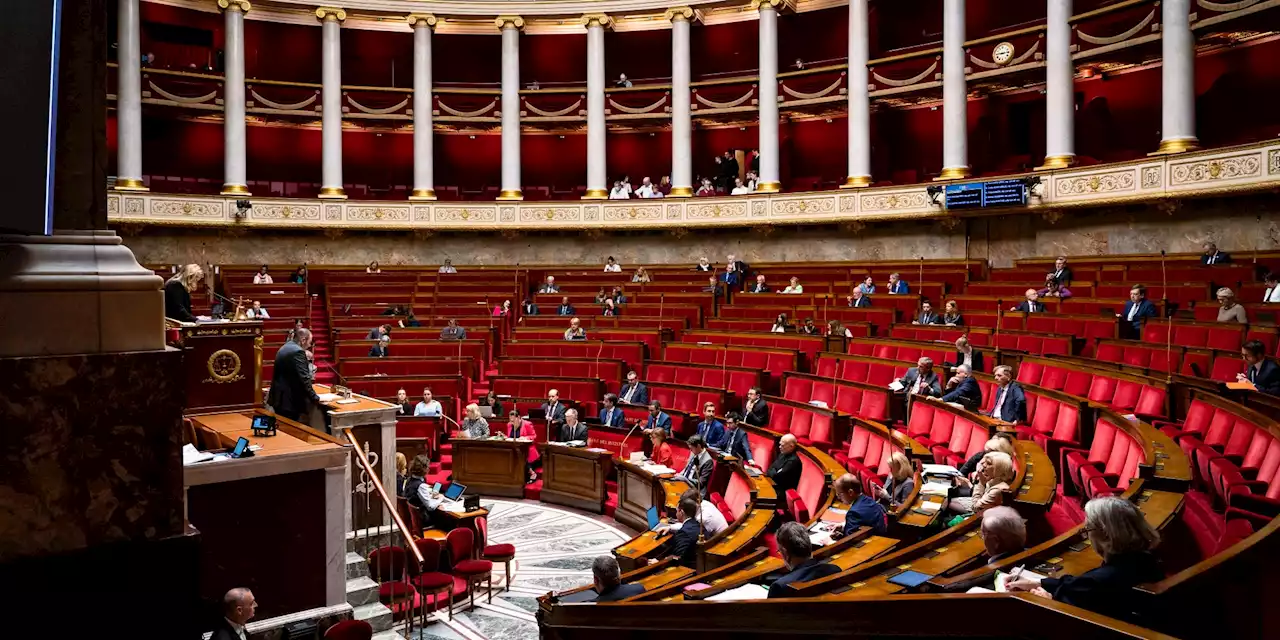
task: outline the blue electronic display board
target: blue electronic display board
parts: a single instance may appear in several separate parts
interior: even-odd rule
[[[986,182],[947,185],[945,191],[945,205],[947,209],[969,209],[1011,206],[1025,206],[1027,202],[1027,190],[1023,179],[1011,179]]]

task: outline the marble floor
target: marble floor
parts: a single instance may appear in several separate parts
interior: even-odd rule
[[[455,605],[455,613],[451,622],[443,611],[432,616],[425,630],[415,629],[409,638],[419,640],[516,640],[535,639],[539,636],[535,616],[537,605],[536,598],[552,590],[561,590],[590,583],[592,579],[590,568],[595,557],[609,553],[611,549],[630,539],[635,534],[609,518],[529,501],[492,500],[483,502],[489,510],[490,544],[513,543],[517,552],[512,567],[512,583],[508,589],[502,564],[495,565],[493,580],[495,592],[491,605],[478,596],[475,610],[463,611],[465,604]]]

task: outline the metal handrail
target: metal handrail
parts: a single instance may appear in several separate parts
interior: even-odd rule
[[[424,561],[424,557],[418,548],[408,528],[402,519],[394,503],[390,499],[378,476],[355,437],[350,428],[343,428],[343,434],[349,443],[353,445],[356,455],[356,460],[361,469],[367,473],[383,504],[389,511],[395,525],[399,530],[405,542],[405,546],[413,555],[419,565]]]

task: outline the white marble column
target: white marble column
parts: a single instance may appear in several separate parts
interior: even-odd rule
[[[428,14],[414,14],[407,17],[414,34],[413,148],[414,160],[412,200],[435,200],[434,181],[432,66],[433,62],[432,45],[433,29],[437,22],[436,16]]]
[[[778,6],[783,4],[783,0],[752,0],[752,4],[758,11],[759,69],[758,94],[759,114],[759,181],[756,188],[757,192],[772,193],[780,192],[779,169],[779,120],[777,66],[778,28]]]
[[[1183,152],[1199,148],[1195,125],[1195,93],[1194,80],[1195,38],[1190,27],[1190,0],[1164,0],[1161,5],[1162,15],[1161,31],[1162,35],[1162,140],[1156,153],[1166,154]]]
[[[587,190],[582,199],[608,199],[606,142],[607,130],[605,108],[605,30],[612,20],[607,14],[589,14],[582,17],[587,33]]]
[[[501,183],[498,200],[522,200],[520,118],[521,105],[519,95],[519,37],[525,21],[520,16],[499,16],[495,21],[501,32],[502,60],[501,89]]]
[[[246,114],[244,24],[245,14],[252,8],[248,0],[218,0],[218,6],[224,11],[225,33],[225,76],[223,97],[224,107],[224,184],[221,194],[229,196],[246,196],[251,195],[247,187],[246,150]]]
[[[849,0],[848,33],[848,69],[847,73],[848,115],[848,173],[843,188],[865,187],[871,185],[871,154],[869,82],[867,65],[869,57],[868,24],[868,0]]]
[[[1047,21],[1046,70],[1047,97],[1046,102],[1046,157],[1042,169],[1056,169],[1068,167],[1075,163],[1074,140],[1074,64],[1071,57],[1071,27],[1069,23],[1073,8],[1073,0],[1048,0]]]
[[[346,11],[340,8],[323,7],[316,9],[316,15],[322,22],[322,183],[319,198],[345,199],[346,195],[343,187],[342,166],[342,99],[341,76],[341,23],[346,17]]]
[[[691,121],[691,85],[690,32],[694,11],[688,7],[667,9],[665,16],[672,24],[672,88],[671,92],[672,136],[672,165],[671,172],[672,186],[669,197],[691,197],[694,192],[692,165]]]
[[[943,167],[939,179],[955,179],[970,176],[967,152],[967,94],[965,74],[966,59],[965,40],[965,0],[944,0],[943,67],[943,138]]]
[[[115,188],[120,190],[147,191],[142,179],[141,144],[141,61],[139,0],[118,0],[118,50],[117,54],[118,70],[117,93],[117,166]]]

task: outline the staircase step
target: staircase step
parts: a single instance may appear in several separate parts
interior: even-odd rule
[[[346,563],[346,576],[348,581],[363,577],[369,577],[368,567],[366,560],[361,554],[353,552],[348,552],[345,559]]]
[[[347,580],[346,587],[346,601],[354,607],[373,603],[378,601],[378,584],[370,578],[366,576],[356,578]]]
[[[371,638],[371,640],[406,640],[398,631],[389,630],[383,632],[375,633]]]
[[[375,632],[385,631],[389,630],[394,626],[393,613],[388,607],[379,602],[375,602],[370,604],[354,607],[353,618],[357,620],[362,620],[368,622],[373,628]]]

